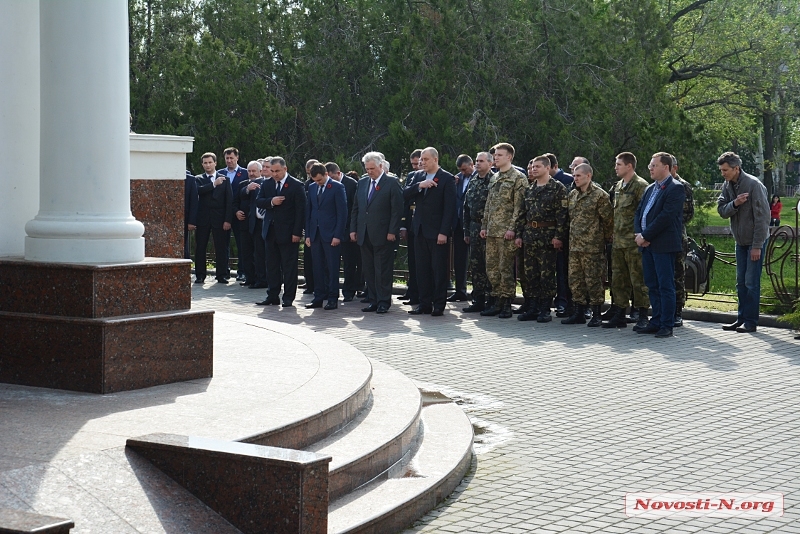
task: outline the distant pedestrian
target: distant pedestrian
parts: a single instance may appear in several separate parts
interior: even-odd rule
[[[770,204],[770,226],[780,226],[780,216],[782,208],[782,204],[778,195],[773,195]]]

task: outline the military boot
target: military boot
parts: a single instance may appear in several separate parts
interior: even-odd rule
[[[682,308],[676,308],[676,310],[674,320],[674,327],[682,327],[683,325],[682,312]]]
[[[501,306],[501,311],[498,316],[498,317],[502,319],[511,318],[513,314],[511,306],[511,298],[503,298]]]
[[[540,302],[539,307],[539,312],[538,316],[536,320],[540,323],[544,323],[552,321],[551,310],[550,305],[551,301],[549,299],[544,301]]]
[[[539,312],[539,306],[536,300],[531,298],[525,300],[528,301],[528,309],[523,313],[517,317],[518,320],[523,321],[531,321],[535,320],[538,316]]]
[[[462,311],[466,313],[480,312],[486,309],[485,302],[485,294],[473,294],[473,302],[469,306],[462,308]]]
[[[522,305],[513,310],[514,315],[515,314],[523,314],[527,312],[530,308],[531,306],[532,299],[528,298],[529,297],[524,297],[524,300]]]
[[[649,325],[648,308],[644,307],[639,308],[638,318],[638,322],[634,325],[633,330],[637,332],[640,330],[645,329]]]
[[[617,306],[612,306],[612,308],[615,308],[615,313],[608,321],[602,324],[602,328],[627,328],[627,321],[625,315],[625,309]]]
[[[616,314],[616,311],[618,307],[612,304],[609,308],[609,309],[602,313],[601,318],[602,321],[608,321],[612,319]]]
[[[587,324],[587,327],[596,327],[601,326],[602,322],[601,317],[601,305],[591,305],[591,311],[592,315],[590,320]]]
[[[571,316],[561,321],[562,324],[585,324],[586,320],[584,314],[586,307],[585,305],[575,304],[574,306],[574,310]]]
[[[626,318],[626,322],[629,323],[637,323],[639,320],[639,310],[632,305],[631,308],[630,315]]]
[[[497,297],[490,297],[488,302],[488,306],[482,311],[480,313],[481,316],[496,316],[501,312],[501,308],[499,307],[501,299]]]

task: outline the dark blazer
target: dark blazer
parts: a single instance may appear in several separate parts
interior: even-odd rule
[[[320,238],[323,242],[330,243],[333,237],[345,242],[345,230],[347,219],[347,204],[345,186],[335,180],[329,178],[322,186],[322,194],[318,194],[320,188],[317,183],[312,183],[309,188],[306,204],[306,221],[305,225],[306,237],[314,241]]]
[[[249,175],[247,169],[237,165],[236,173],[231,181],[232,190],[235,192],[238,191],[238,187],[242,181],[249,181]],[[217,172],[227,175],[228,168],[224,168]]]
[[[398,181],[383,173],[379,180],[378,188],[373,195],[372,199],[368,202],[368,197],[371,179],[367,176],[359,180],[351,216],[351,232],[356,232],[358,245],[363,245],[365,236],[368,231],[370,243],[375,246],[385,245],[387,241],[386,236],[393,233],[399,239],[400,224],[403,212],[403,198],[402,189]]]
[[[400,225],[413,233],[413,227],[412,222],[413,212],[411,208],[414,202],[413,199],[404,198],[404,206],[403,217]],[[413,182],[416,176],[419,171],[410,171],[406,177],[406,180],[403,189]]]
[[[437,182],[438,186],[420,190],[418,186],[420,182],[425,181],[427,174],[423,171],[419,171],[405,188],[403,197],[407,200],[413,199],[416,204],[412,224],[415,235],[422,235],[428,239],[436,239],[440,233],[449,237],[451,233],[456,214],[456,188],[453,175],[440,168],[432,179]]]
[[[204,173],[196,176],[199,199],[197,218],[197,226],[210,226],[216,228],[221,228],[225,222],[232,223],[233,216],[232,191],[230,182],[227,177],[221,173],[217,173],[213,179]],[[213,182],[218,177],[223,177],[225,181],[215,188]]]
[[[651,197],[659,185],[655,182],[649,185],[645,191],[635,213],[634,228],[635,233],[641,233],[643,238],[650,242],[650,251],[654,253],[673,253],[682,251],[682,220],[685,191],[683,185],[676,181],[670,176],[663,183],[653,205],[647,214],[646,229],[642,232],[642,215]]]
[[[184,225],[196,225],[199,201],[197,182],[196,178],[187,169],[187,174],[185,180],[185,193],[184,216]]]
[[[255,230],[256,218],[256,202],[260,189],[251,191],[247,191],[248,185],[252,182],[263,186],[265,179],[261,178],[252,181],[248,180],[239,183],[239,193],[234,195],[234,216],[237,211],[243,211],[246,215],[246,223],[250,234]]]
[[[266,239],[271,231],[277,244],[292,243],[292,236],[302,236],[305,219],[305,207],[306,197],[304,183],[287,174],[283,189],[276,195],[276,188],[277,182],[273,179],[268,179],[262,186],[256,201],[257,208],[265,209],[266,212],[262,228],[262,236]],[[271,201],[274,196],[284,196],[285,200],[281,205],[272,206]]]
[[[341,183],[345,188],[347,204],[347,217],[345,231],[346,240],[349,240],[349,234],[351,231],[351,221],[352,209],[354,204],[356,192],[358,187],[358,181],[346,175],[342,175]]]
[[[466,189],[463,182],[465,178],[460,172],[456,175],[458,178],[458,182],[456,185],[456,215],[455,220],[463,226],[463,212]],[[468,177],[470,181],[477,175],[477,171],[475,171]]]

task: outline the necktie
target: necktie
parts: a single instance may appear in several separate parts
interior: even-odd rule
[[[374,194],[375,190],[375,180],[371,180],[371,187],[368,196],[368,202],[370,202]]]
[[[323,187],[318,185],[317,192],[317,196],[319,197],[322,193]]]

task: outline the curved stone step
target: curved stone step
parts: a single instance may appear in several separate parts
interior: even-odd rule
[[[410,454],[419,431],[419,421],[421,406],[421,394],[415,384],[401,373],[381,362],[371,361],[373,368],[371,385],[372,397],[370,405],[340,431],[304,449],[305,450],[333,457],[329,469],[329,494],[331,501],[387,472],[391,467]]]
[[[382,534],[398,532],[432,509],[456,488],[471,464],[473,434],[470,422],[462,410],[455,403],[429,405],[421,410],[422,437],[419,447],[404,470],[397,475],[385,480],[376,480],[332,502],[329,507],[328,524],[328,534]]]

